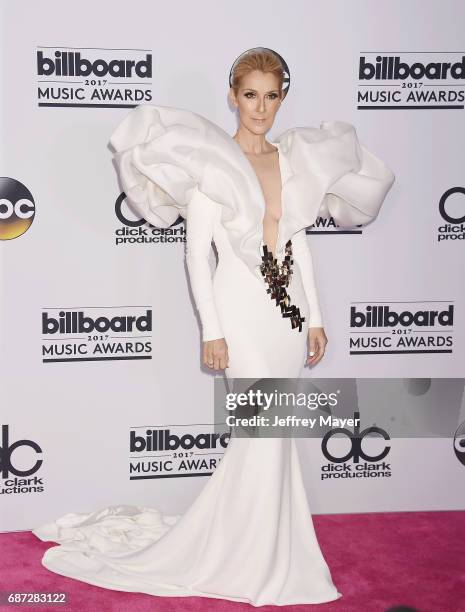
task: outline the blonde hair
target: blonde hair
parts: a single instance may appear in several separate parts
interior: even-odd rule
[[[282,97],[283,93],[282,89],[284,80],[284,76],[283,65],[277,56],[270,51],[262,50],[264,51],[250,51],[242,55],[235,65],[232,71],[231,86],[237,96],[242,78],[254,70],[258,70],[265,73],[272,73],[277,77],[279,85],[280,96]]]

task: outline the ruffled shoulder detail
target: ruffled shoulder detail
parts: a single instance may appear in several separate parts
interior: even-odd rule
[[[254,271],[261,261],[259,253],[264,206],[263,195],[257,176],[237,142],[224,130],[204,117],[189,110],[144,104],[130,111],[117,127],[111,136],[110,143],[115,150],[114,159],[123,189],[129,202],[145,220],[158,227],[169,227],[180,216],[187,217],[187,207],[195,187],[208,197],[222,206],[222,222],[228,234],[235,253]]]
[[[251,164],[237,142],[223,129],[201,115],[184,109],[143,104],[130,111],[113,132],[109,142],[115,151],[114,158],[123,189],[129,202],[144,219],[158,227],[170,227],[180,215],[186,218],[188,204],[196,188],[209,198],[221,205],[221,221],[228,234],[234,252],[260,279],[261,249],[263,234],[263,218],[266,204],[259,180]],[[319,127],[298,127],[287,130],[275,142],[280,154],[281,167],[288,170],[283,178],[282,213],[278,229],[277,253],[281,253],[294,233],[313,224],[318,216],[333,217],[340,226],[349,227],[367,223],[376,217],[386,195],[394,181],[394,175],[384,162],[359,144],[354,125],[341,121],[323,121]]]
[[[312,225],[318,216],[325,218],[332,217],[341,227],[352,227],[366,224],[375,219],[388,192],[395,180],[395,175],[385,163],[359,143],[355,128],[352,124],[342,121],[322,121],[319,128],[311,127],[296,127],[285,131],[278,140],[281,152],[288,158],[291,174],[283,186],[283,214],[280,241],[281,245],[298,230]]]

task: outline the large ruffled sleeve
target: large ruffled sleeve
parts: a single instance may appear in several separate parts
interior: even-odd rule
[[[283,133],[278,140],[281,152],[287,157],[292,173],[283,186],[283,199],[285,205],[278,249],[302,227],[310,227],[319,216],[326,218],[331,216],[341,227],[352,227],[366,224],[376,218],[388,192],[394,183],[395,175],[385,162],[359,143],[355,128],[352,124],[341,121],[323,121],[319,128],[309,127],[292,128]]]
[[[146,104],[142,104],[130,111],[115,129],[110,139],[110,144],[115,151],[114,160],[122,187],[129,202],[144,219],[158,227],[169,227],[180,216],[187,218],[187,207],[196,187],[205,196],[221,206],[221,221],[227,232],[233,249],[249,268],[259,276],[261,231],[264,206],[262,193],[257,177],[237,142],[220,127],[199,114],[183,109]]]
[[[348,228],[369,223],[376,218],[385,199],[395,180],[395,175],[385,162],[359,143],[354,126],[347,122],[321,122],[321,128],[337,138],[347,130],[350,146],[348,150],[346,171],[329,185],[318,214],[324,218],[333,217],[339,226]]]
[[[202,164],[198,153],[200,145],[203,150],[207,136],[205,122],[197,121],[194,113],[180,109],[143,104],[130,111],[117,127],[111,136],[110,143],[115,151],[114,159],[122,187],[129,202],[144,219],[157,227],[165,228],[174,223],[179,215],[186,217],[186,206],[195,185],[200,181],[202,173]]]

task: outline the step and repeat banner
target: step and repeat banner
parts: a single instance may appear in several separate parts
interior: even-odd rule
[[[0,223],[0,531],[29,529],[67,512],[85,512],[111,504],[144,505],[179,514],[193,501],[222,457],[227,442],[208,435],[213,429],[214,373],[202,366],[200,328],[185,264],[185,224],[181,218],[167,230],[150,225],[130,208],[118,182],[108,138],[132,107],[144,103],[185,108],[204,115],[233,135],[238,123],[227,101],[229,70],[236,56],[254,46],[276,49],[290,67],[291,85],[268,139],[293,126],[319,126],[321,121],[342,120],[355,124],[359,141],[388,164],[397,178],[374,224],[344,232],[330,219],[318,219],[308,231],[328,343],[326,357],[312,370],[303,368],[302,377],[336,379],[353,386],[356,378],[403,379],[411,401],[401,403],[406,416],[411,410],[442,422],[428,437],[394,438],[385,417],[391,402],[357,402],[364,426],[380,422],[390,438],[388,455],[377,461],[375,450],[361,459],[359,438],[354,430],[328,451],[321,439],[298,440],[310,506],[317,513],[464,508],[465,488],[463,381],[465,375],[463,253],[465,233],[465,181],[463,160],[465,87],[465,52],[458,24],[465,11],[460,1],[354,2],[348,16],[345,2],[297,1],[290,3],[165,2],[136,0],[119,12],[111,1],[82,1],[70,12],[59,1],[45,0],[39,4],[20,0],[2,4],[0,127],[1,134]],[[341,466],[362,462],[366,462],[365,477],[341,477]],[[442,392],[439,379],[458,379]],[[173,447],[163,445],[165,432],[172,433]],[[434,21],[434,31],[423,25]]]

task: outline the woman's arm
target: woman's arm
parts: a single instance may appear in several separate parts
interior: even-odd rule
[[[308,327],[323,327],[323,321],[318,296],[318,292],[315,279],[313,260],[306,234],[305,228],[295,233],[291,238],[292,244],[292,249],[293,257],[299,266],[301,274],[304,290],[309,304],[310,312]]]
[[[219,205],[203,194],[195,186],[193,194],[187,206],[186,223],[186,258],[192,290],[197,309],[198,309],[202,326],[202,338],[204,342],[225,337],[224,336],[218,316],[214,299],[211,270],[209,262],[209,256],[215,223],[220,213]]]

